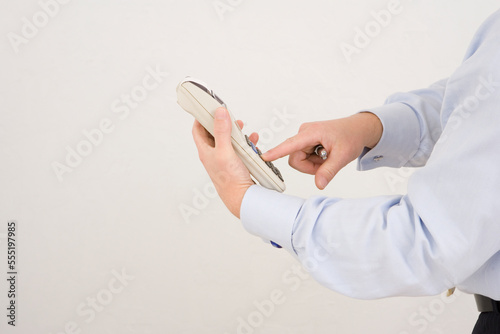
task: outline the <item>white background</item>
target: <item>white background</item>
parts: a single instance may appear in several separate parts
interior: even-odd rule
[[[188,74],[210,83],[239,119],[246,121],[245,133],[261,132],[264,150],[295,134],[302,122],[343,117],[365,108],[381,105],[390,93],[424,87],[451,73],[459,64],[478,25],[497,8],[497,1],[400,1],[400,12],[348,61],[340,49],[342,43],[354,44],[355,31],[375,20],[371,14],[387,8],[389,0],[332,1],[148,0],[77,0],[51,7],[52,17],[40,13],[42,6],[36,1],[2,1],[0,5],[0,300],[0,333],[263,333],[382,333],[403,334],[426,333],[470,334],[477,315],[472,297],[461,293],[449,300],[439,296],[362,301],[344,297],[295,272],[296,262],[285,252],[271,247],[245,232],[214,195],[191,138],[192,118],[175,103],[175,85]],[[362,197],[405,192],[409,171],[384,169],[360,173],[352,163],[322,192],[314,188],[312,177],[292,170],[284,159],[277,162],[288,186],[287,193],[304,197],[320,194],[345,197]],[[7,221],[18,221],[17,250],[17,327],[7,326]],[[138,91],[149,69],[164,72],[158,85],[124,118],[122,97]],[[68,151],[79,148],[85,153],[79,164],[57,177],[53,165],[64,164]],[[84,132],[96,129],[106,118],[113,129],[89,148]],[[34,16],[40,26],[34,31],[24,27]],[[265,304],[272,294],[280,295],[280,304]],[[127,274],[122,281],[115,279],[119,272]],[[256,305],[268,305],[264,312]]]

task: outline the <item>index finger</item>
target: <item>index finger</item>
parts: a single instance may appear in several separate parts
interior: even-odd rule
[[[303,133],[299,133],[294,136],[289,138],[280,144],[273,148],[268,151],[261,156],[263,160],[269,161],[273,161],[282,157],[289,155],[294,152],[300,151],[304,151],[305,148],[310,148],[311,153],[313,152],[312,148],[319,143],[317,140]]]

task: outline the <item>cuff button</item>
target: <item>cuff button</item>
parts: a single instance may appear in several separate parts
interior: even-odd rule
[[[271,245],[276,248],[281,248],[283,247],[278,244],[272,241],[270,241]]]

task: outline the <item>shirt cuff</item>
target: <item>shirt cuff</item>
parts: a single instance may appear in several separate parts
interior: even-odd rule
[[[269,241],[272,241],[286,249],[293,254],[296,254],[293,248],[292,239],[296,218],[305,200],[294,196],[284,194],[256,185],[252,185],[246,192],[241,205],[240,216],[243,226],[248,232]]]
[[[358,170],[367,170],[379,167],[402,167],[412,158],[417,151],[420,144],[420,128],[419,121],[413,110],[407,105],[403,103],[391,103],[383,106],[367,110],[366,111],[373,113],[380,119],[383,127],[383,132],[381,138],[376,146],[371,149],[365,148],[358,160]]]

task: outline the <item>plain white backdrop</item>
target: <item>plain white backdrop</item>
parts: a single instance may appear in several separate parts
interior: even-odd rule
[[[470,334],[478,314],[471,296],[459,293],[450,299],[440,296],[361,301],[339,295],[315,283],[289,255],[246,233],[217,197],[199,160],[191,136],[192,118],[176,104],[175,87],[186,74],[200,78],[214,88],[237,117],[246,122],[245,133],[260,132],[262,149],[268,149],[296,133],[302,122],[342,117],[369,107],[381,105],[390,93],[424,87],[448,75],[459,65],[472,35],[484,19],[498,7],[497,1],[431,1],[391,0],[333,1],[189,0],[185,1],[131,0],[68,1],[44,0],[0,3],[0,302],[0,332],[5,333],[179,333],[262,333],[311,333]],[[344,197],[361,197],[405,192],[410,171],[385,169],[360,173],[352,163],[322,192],[314,187],[313,177],[292,170],[283,159],[276,163],[285,178],[288,193],[304,197],[320,194]],[[17,246],[16,327],[7,325],[7,221],[18,221]]]

